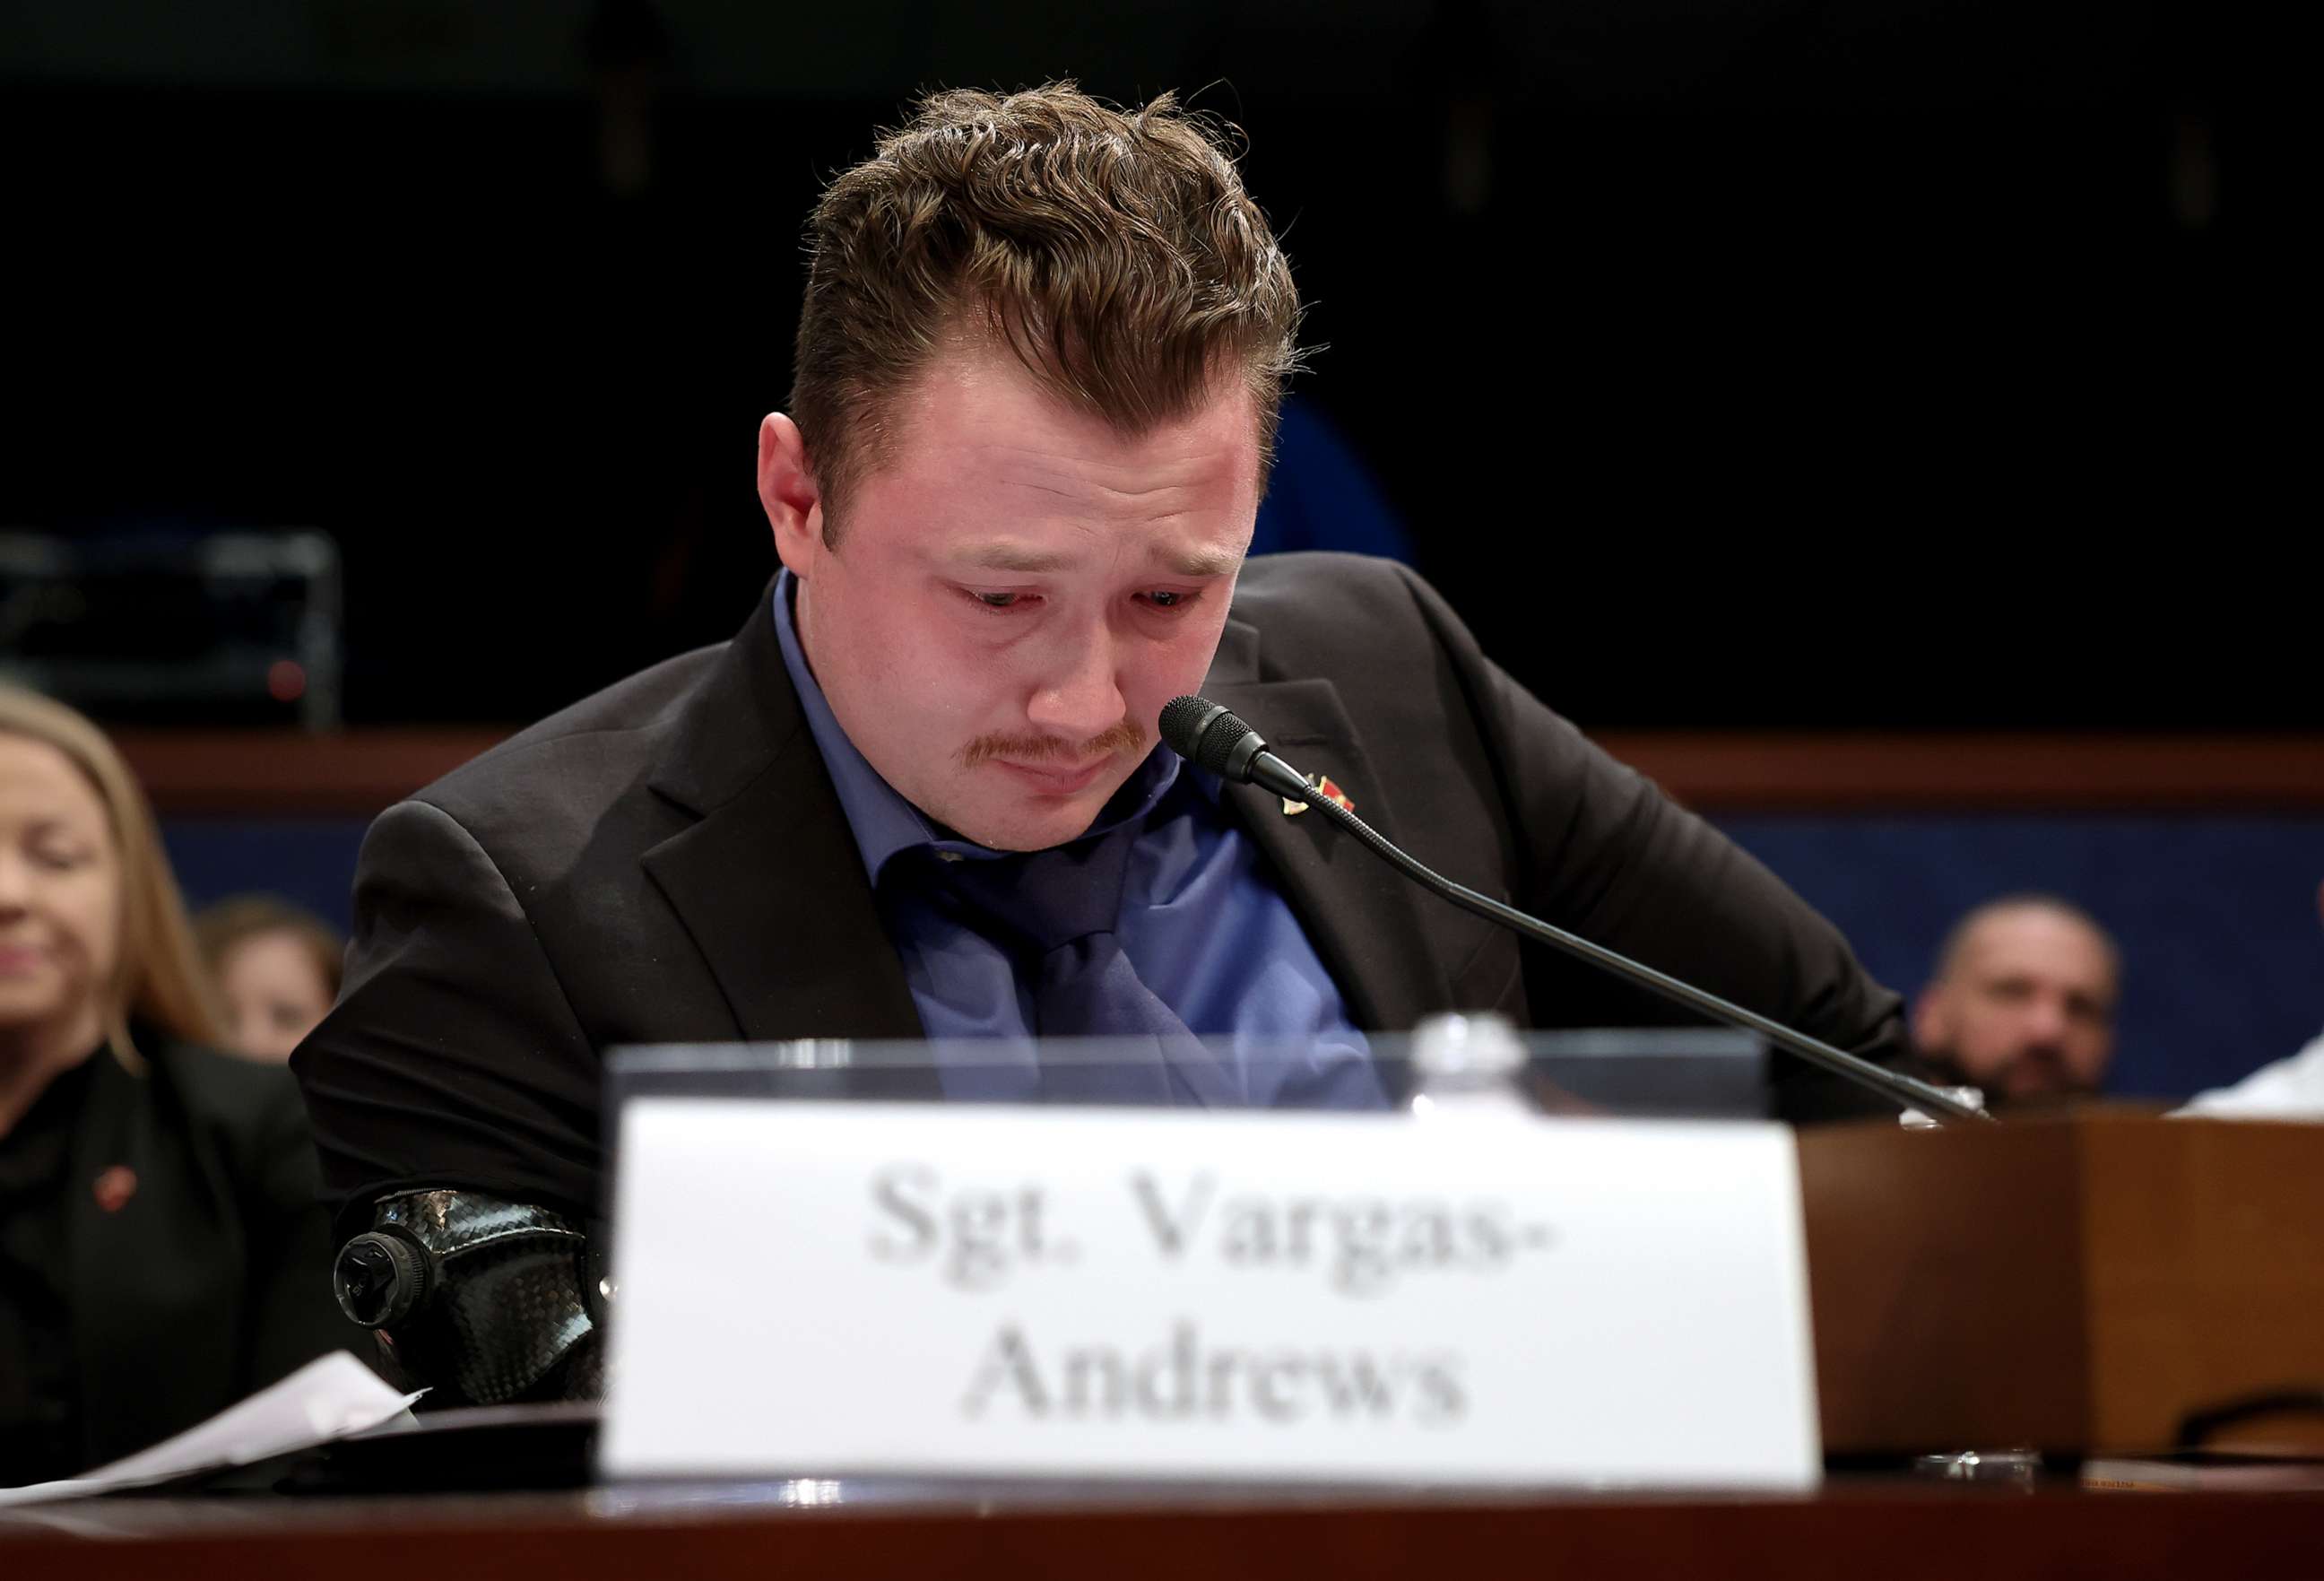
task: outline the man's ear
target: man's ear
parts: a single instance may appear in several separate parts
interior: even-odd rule
[[[779,559],[796,577],[807,578],[817,557],[824,551],[822,501],[799,430],[787,415],[775,411],[763,418],[759,435],[757,477],[759,495],[771,528]]]
[[[1950,1035],[1949,1016],[1943,1002],[1945,991],[1941,984],[1932,983],[1924,987],[1913,1004],[1911,1013],[1911,1038],[1914,1048],[1923,1052],[1943,1046]]]

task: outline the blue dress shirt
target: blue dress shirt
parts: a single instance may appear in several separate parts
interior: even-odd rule
[[[1221,782],[1158,744],[1102,811],[1092,834],[1142,821],[1130,860],[1116,936],[1140,980],[1222,1059],[1231,1059],[1243,1101],[1254,1106],[1373,1107],[1382,1103],[1364,1036],[1350,1022],[1340,993],[1287,904],[1221,802]],[[1000,945],[976,933],[958,909],[911,884],[881,884],[885,869],[901,852],[928,846],[943,860],[990,860],[1002,855],[936,826],[881,778],[842,730],[808,666],[792,619],[793,577],[779,577],[771,607],[784,662],[846,817],[950,1095],[1008,1096],[990,1083],[995,1065],[1032,1068],[1031,987]]]

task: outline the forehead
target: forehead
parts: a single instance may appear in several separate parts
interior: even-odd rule
[[[1069,406],[1002,348],[954,337],[895,402],[890,441],[866,485],[867,495],[885,485],[888,494],[937,489],[953,495],[966,488],[1020,495],[1036,509],[1042,495],[1083,512],[1093,505],[1122,514],[1157,516],[1207,507],[1231,509],[1245,501],[1256,511],[1259,448],[1254,397],[1240,379],[1223,378],[1194,410],[1130,434],[1093,412]]]
[[[0,817],[14,821],[55,821],[78,827],[103,827],[106,821],[105,809],[93,785],[61,749],[32,737],[0,729]]]
[[[287,975],[317,975],[318,972],[310,951],[304,939],[288,929],[277,928],[253,932],[237,940],[226,950],[220,967],[227,974],[271,978]]]
[[[2114,975],[2112,951],[2086,924],[2072,917],[2046,908],[2015,907],[1980,919],[1972,930],[1963,950],[1964,963],[1984,974],[2028,973],[2070,977],[2080,982],[2110,984]]]

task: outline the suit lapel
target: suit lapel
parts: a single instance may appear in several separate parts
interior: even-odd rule
[[[886,937],[844,814],[788,680],[764,598],[686,717],[652,789],[699,816],[699,821],[645,853],[643,863],[705,956],[745,1039],[755,1041],[805,1038],[919,1039],[924,1033],[895,951]]]
[[[153,1213],[154,1202],[131,1200],[109,1214],[96,1200],[94,1182],[115,1166],[146,1174],[152,1163],[131,1133],[134,1110],[127,1101],[126,1071],[117,1082],[105,1068],[115,1063],[113,1055],[102,1049],[90,1057],[96,1060],[71,1147],[65,1185],[72,1329],[85,1421],[94,1422],[130,1403],[120,1399],[118,1357],[137,1354],[144,1336],[135,1327],[135,1300],[124,1299],[117,1271],[142,1265],[144,1248],[137,1244],[139,1230]],[[84,1433],[90,1456],[102,1456],[102,1450]]]
[[[73,1143],[66,1188],[73,1330],[90,1455],[103,1459],[138,1448],[198,1417],[212,1402],[232,1398],[235,1389],[233,1342],[242,1253],[233,1240],[240,1227],[217,1216],[217,1191],[191,1153],[186,1129],[156,1125],[156,1112],[178,1103],[160,1059],[142,1077],[122,1068],[110,1051],[97,1051]]]
[[[1351,1015],[1368,1031],[1400,1031],[1452,1003],[1450,977],[1425,927],[1416,887],[1328,820],[1314,813],[1286,817],[1280,800],[1254,786],[1225,785],[1224,802],[1272,864],[1286,898],[1346,999]],[[1391,842],[1397,839],[1395,814],[1334,687],[1326,679],[1258,680],[1258,632],[1231,620],[1204,694],[1250,721],[1279,754],[1305,772],[1326,774],[1351,800],[1358,815]]]

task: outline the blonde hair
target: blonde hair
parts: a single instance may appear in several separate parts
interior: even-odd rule
[[[113,979],[100,988],[103,1019],[115,1057],[134,1069],[143,1066],[128,1029],[134,1019],[172,1039],[217,1046],[222,1040],[222,1026],[194,942],[184,902],[169,864],[147,798],[115,746],[96,725],[72,708],[24,689],[0,682],[0,732],[42,743],[60,752],[84,775],[104,806],[117,848],[121,878],[120,937]]]

